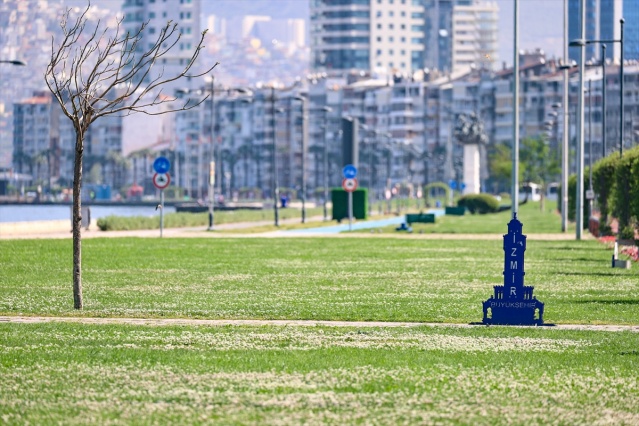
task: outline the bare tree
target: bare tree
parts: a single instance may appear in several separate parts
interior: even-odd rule
[[[155,115],[190,109],[198,106],[204,99],[196,103],[187,101],[178,105],[176,98],[162,94],[162,86],[185,77],[198,77],[210,72],[217,64],[203,72],[193,75],[189,74],[201,52],[206,31],[202,33],[190,59],[180,72],[166,76],[159,62],[180,41],[180,33],[176,24],[170,21],[159,30],[155,42],[146,49],[142,39],[148,23],[143,23],[135,33],[126,32],[121,28],[122,18],[118,18],[114,31],[109,36],[109,29],[98,21],[94,29],[87,29],[89,6],[74,19],[71,15],[71,9],[67,10],[60,22],[62,33],[58,44],[52,37],[51,48],[52,54],[45,73],[46,84],[62,108],[63,113],[72,121],[76,136],[75,143],[72,228],[73,236],[73,292],[75,309],[83,309],[81,270],[81,193],[84,141],[91,124],[101,117],[117,114],[128,115],[137,112]],[[154,68],[161,68],[153,73]]]

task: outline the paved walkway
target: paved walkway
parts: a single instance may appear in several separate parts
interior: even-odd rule
[[[297,326],[312,327],[317,326],[340,327],[386,327],[390,328],[405,327],[417,327],[421,326],[436,327],[468,328],[477,327],[477,324],[431,323],[410,322],[350,321],[291,320],[216,320],[194,319],[171,319],[117,318],[65,317],[52,317],[36,316],[32,317],[20,316],[0,316],[0,323],[51,323],[56,322],[90,324],[123,324],[153,326],[227,326],[231,325],[242,326]],[[538,327],[551,329],[570,330],[602,331],[613,332],[624,331],[639,332],[639,325],[597,325],[575,324],[560,324],[549,327]]]
[[[450,234],[388,233],[380,234],[372,232],[336,233],[328,233],[323,227],[294,230],[278,230],[260,233],[237,233],[213,232],[207,231],[207,226],[172,228],[163,229],[162,238],[275,238],[284,237],[288,238],[311,237],[372,238],[403,238],[437,240],[445,239],[452,240],[499,240],[503,237],[501,233],[491,234]],[[0,223],[0,240],[7,239],[72,239],[69,220],[57,221]],[[160,229],[146,230],[114,231],[101,232],[95,223],[87,230],[82,229],[82,239],[93,238],[110,238],[127,237],[160,238]],[[262,226],[271,225],[273,220],[264,221],[216,224],[215,229],[219,231],[228,230],[238,230]],[[574,240],[574,233],[553,233],[551,234],[527,234],[528,240]],[[296,224],[300,222],[300,218],[280,219],[280,224]],[[315,222],[320,223],[324,220],[322,216],[307,217],[307,222]],[[402,221],[403,215],[396,218],[387,218],[383,221]],[[587,239],[593,238],[590,234],[586,233],[582,238]],[[380,226],[386,224],[381,222]]]

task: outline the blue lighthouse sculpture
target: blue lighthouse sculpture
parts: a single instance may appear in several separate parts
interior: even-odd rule
[[[508,233],[503,236],[504,261],[504,286],[494,286],[494,295],[483,303],[483,324],[504,325],[543,325],[543,318],[544,304],[533,296],[533,286],[524,286],[524,255],[526,248],[526,236],[522,234],[522,223],[517,220],[516,213],[508,224]]]

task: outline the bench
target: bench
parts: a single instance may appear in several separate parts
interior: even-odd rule
[[[426,214],[424,213],[421,213],[417,214],[406,214],[406,223],[409,225],[413,223],[435,223],[435,215],[431,213]]]
[[[454,215],[463,216],[465,213],[466,208],[464,207],[454,207],[448,206],[446,207],[445,208],[445,215]]]

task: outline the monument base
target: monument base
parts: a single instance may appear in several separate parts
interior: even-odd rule
[[[543,319],[539,318],[535,318],[538,307],[534,303],[516,302],[497,302],[500,303],[506,303],[508,306],[494,307],[490,309],[491,313],[490,317],[487,316],[483,318],[483,324],[496,325],[543,325]],[[528,306],[532,303],[532,307]]]
[[[526,292],[523,299],[513,298],[509,299],[504,297],[503,286],[495,286],[495,295],[490,297],[487,301],[483,302],[483,324],[500,325],[543,325],[543,321],[544,303],[538,300],[532,295],[533,287],[524,286]]]

